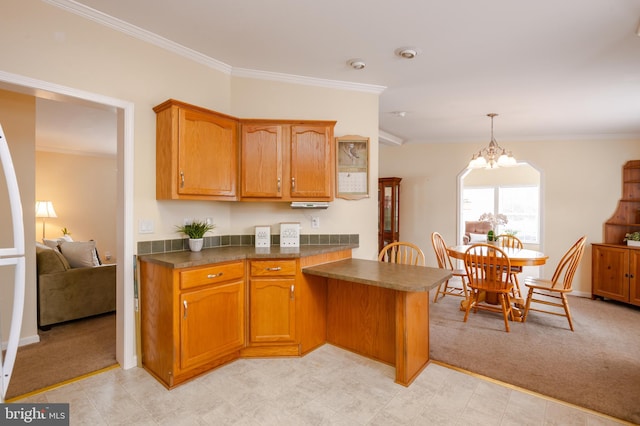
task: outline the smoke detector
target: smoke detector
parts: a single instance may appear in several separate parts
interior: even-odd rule
[[[364,69],[366,65],[366,64],[363,59],[357,58],[353,58],[355,59],[351,59],[346,63],[352,68],[358,70]]]

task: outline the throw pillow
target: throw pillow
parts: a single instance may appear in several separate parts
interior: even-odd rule
[[[478,242],[487,242],[487,234],[480,234],[470,233],[470,241],[471,243]]]
[[[74,242],[62,241],[60,244],[60,250],[64,257],[65,257],[72,268],[81,267],[88,267],[99,266],[99,263],[97,259],[95,241],[81,242]]]
[[[57,239],[54,240],[50,239],[44,239],[43,242],[45,245],[53,249],[58,250],[59,250],[59,240]]]

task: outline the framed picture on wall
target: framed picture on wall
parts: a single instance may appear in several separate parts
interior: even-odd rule
[[[369,197],[369,138],[355,135],[348,135],[336,138],[337,145],[336,150],[337,165],[336,170],[336,197],[351,200],[355,200]]]

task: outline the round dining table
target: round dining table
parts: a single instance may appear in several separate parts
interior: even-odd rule
[[[510,260],[511,266],[517,267],[520,266],[541,266],[545,264],[549,257],[543,253],[534,250],[513,248],[499,247],[506,253]],[[448,247],[447,250],[450,256],[456,259],[463,260],[467,249],[472,245],[460,245],[456,246]],[[516,307],[520,308],[524,305],[524,300],[514,300]],[[492,297],[487,299],[487,303],[496,304],[498,303],[497,298]],[[461,303],[461,310],[466,310],[467,301],[463,300]],[[520,309],[513,308],[516,315],[516,320],[519,320]]]
[[[541,252],[528,249],[507,248],[499,247],[506,253],[510,260],[512,266],[541,266],[545,264],[548,259],[548,256]],[[460,245],[456,246],[448,247],[447,250],[450,256],[457,259],[463,260],[466,250],[472,245]]]

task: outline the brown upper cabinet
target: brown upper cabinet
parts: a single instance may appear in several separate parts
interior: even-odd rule
[[[173,100],[169,100],[153,108],[156,114],[156,199],[237,200],[236,185],[237,181],[238,131],[238,123],[235,118]]]
[[[334,197],[333,193],[335,170],[335,153],[333,139],[334,121],[311,121],[297,122],[266,120],[243,120],[241,124],[241,145],[240,153],[241,187],[240,196],[242,200],[267,201],[331,201]]]
[[[330,201],[334,200],[335,164],[335,150],[333,138],[334,121],[263,120],[259,119],[243,120],[171,99],[153,108],[157,116],[156,153],[156,199],[164,199],[274,201]]]

